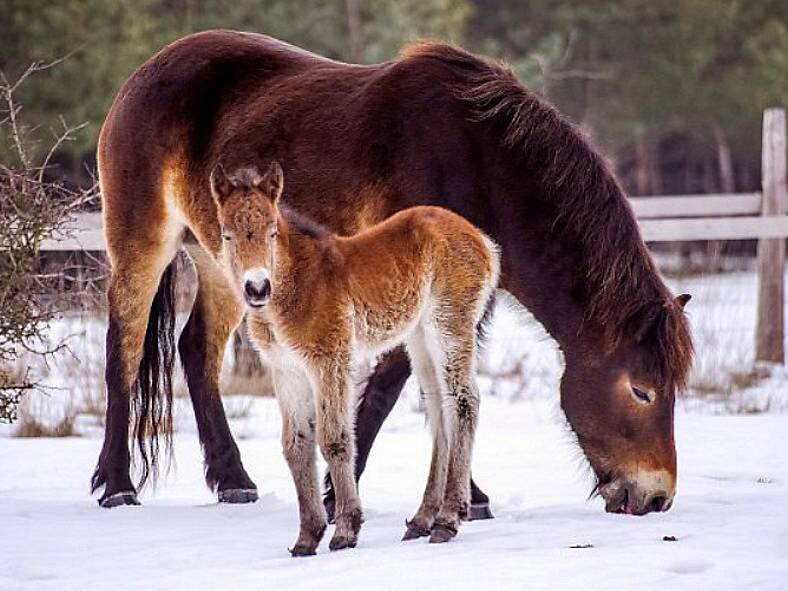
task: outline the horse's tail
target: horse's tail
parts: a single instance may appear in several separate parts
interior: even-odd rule
[[[172,457],[172,436],[173,430],[172,407],[173,394],[172,381],[176,347],[175,338],[177,257],[168,266],[161,277],[157,292],[152,302],[144,341],[143,354],[132,391],[131,408],[133,420],[133,433],[141,460],[138,490],[142,488],[149,478],[155,483],[159,472],[158,464],[161,448],[159,440],[163,439],[168,468]]]

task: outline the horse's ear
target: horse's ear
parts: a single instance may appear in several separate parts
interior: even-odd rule
[[[677,296],[676,296],[675,300],[678,305],[682,308],[684,308],[689,301],[690,301],[692,297],[691,294],[685,293],[684,293]]]
[[[219,162],[213,169],[210,175],[210,186],[211,192],[214,198],[219,205],[223,203],[232,190],[232,185],[228,178],[222,165]]]
[[[283,171],[280,164],[276,161],[272,161],[267,171],[256,185],[261,190],[269,196],[273,202],[277,202],[282,193],[283,187]]]

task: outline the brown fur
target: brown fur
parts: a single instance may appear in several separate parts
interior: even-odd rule
[[[457,212],[491,236],[502,247],[502,284],[547,328],[565,352],[566,369],[561,388],[562,405],[611,508],[643,512],[667,506],[675,488],[674,395],[684,383],[693,354],[689,330],[680,303],[672,298],[648,255],[625,197],[605,162],[555,109],[521,86],[506,68],[447,45],[422,43],[392,62],[369,66],[348,65],[325,59],[264,36],[214,30],[187,37],[167,47],[141,67],[124,86],[109,113],[100,138],[98,154],[108,249],[114,267],[110,293],[111,337],[107,356],[114,360],[107,378],[110,402],[105,449],[93,480],[109,494],[129,489],[125,411],[141,358],[147,315],[161,275],[188,229],[214,261],[221,250],[216,210],[207,188],[208,173],[220,159],[229,171],[262,164],[280,157],[289,183],[282,200],[289,208],[321,223],[334,233],[350,235],[412,205],[440,205]],[[219,405],[214,371],[221,359],[227,326],[236,321],[234,309],[224,319],[200,310],[211,309],[204,297],[187,338],[205,342],[205,353],[185,358],[195,405],[212,410],[197,415],[211,482],[221,490],[254,487],[244,472]],[[632,385],[650,391],[652,403],[642,404],[633,394]]]
[[[476,329],[499,278],[498,249],[466,220],[445,209],[421,206],[404,210],[352,237],[337,237],[290,212],[282,216],[277,205],[283,188],[282,169],[274,162],[264,176],[247,167],[227,176],[220,164],[210,176],[224,243],[221,258],[229,280],[249,306],[251,336],[279,376],[274,381],[283,416],[283,446],[298,492],[302,527],[293,554],[313,554],[325,527],[313,462],[314,437],[309,426],[316,420],[317,439],[337,490],[337,530],[331,543],[332,550],[355,545],[361,522],[361,510],[354,485],[353,394],[349,375],[353,358],[366,351],[382,353],[405,342],[423,391],[428,398],[428,417],[434,432],[433,463],[422,506],[409,524],[408,538],[432,532],[431,541],[446,541],[456,533],[462,515],[468,511],[471,450],[478,413],[479,395],[474,379]],[[293,392],[293,383],[309,382],[302,392]]]

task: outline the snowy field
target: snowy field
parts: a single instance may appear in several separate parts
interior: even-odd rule
[[[295,559],[287,555],[297,531],[296,498],[278,442],[278,413],[272,400],[258,399],[250,416],[241,423],[253,423],[256,436],[239,442],[246,466],[260,488],[261,501],[249,506],[220,506],[202,484],[199,444],[192,433],[176,436],[177,467],[155,493],[143,494],[144,506],[102,510],[88,497],[87,482],[101,444],[97,438],[41,439],[0,439],[0,590],[30,590],[143,589],[192,590],[207,589],[414,589],[686,589],[785,589],[788,578],[788,476],[786,418],[777,414],[717,416],[679,411],[676,424],[680,467],[678,496],[671,512],[637,518],[603,513],[601,500],[585,501],[591,485],[554,405],[544,401],[511,402],[485,398],[473,474],[493,499],[494,520],[464,524],[457,539],[441,547],[422,541],[400,542],[404,520],[418,505],[428,466],[428,438],[421,418],[403,399],[382,432],[361,485],[366,517],[358,548],[330,554],[327,535],[315,558]],[[235,424],[239,433],[249,425]]]
[[[91,318],[72,318],[53,327],[56,334],[73,334],[70,345],[78,357],[53,362],[42,376],[61,390],[29,399],[27,409],[43,422],[56,423],[65,415],[75,415],[74,438],[14,438],[14,427],[0,427],[0,591],[33,590],[149,589],[184,590],[215,589],[321,589],[340,584],[345,589],[636,589],[788,589],[788,376],[784,367],[753,371],[752,347],[757,282],[750,272],[671,281],[675,292],[690,291],[694,297],[688,308],[698,351],[691,396],[677,402],[676,431],[679,460],[678,494],[671,512],[639,518],[605,514],[600,499],[586,500],[592,483],[558,408],[557,390],[562,359],[554,344],[535,324],[505,306],[496,313],[491,340],[483,356],[481,421],[474,461],[474,477],[491,498],[496,520],[464,524],[457,539],[438,548],[421,541],[400,543],[405,521],[418,506],[428,470],[429,442],[412,381],[380,435],[360,487],[366,518],[357,549],[329,554],[330,529],[315,558],[292,559],[287,552],[297,533],[297,506],[293,486],[280,450],[278,409],[271,398],[231,397],[224,400],[248,471],[259,487],[261,501],[249,506],[220,506],[203,484],[201,456],[189,403],[179,398],[176,411],[175,465],[156,491],[145,490],[142,506],[102,510],[89,495],[88,482],[101,445],[103,323]]]

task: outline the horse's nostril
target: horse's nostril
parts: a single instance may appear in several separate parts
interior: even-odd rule
[[[254,298],[258,296],[258,292],[255,283],[251,281],[246,281],[244,287],[245,295],[249,298]]]
[[[661,512],[665,506],[667,501],[666,497],[662,495],[658,495],[653,497],[650,503],[648,508],[650,511]]]
[[[257,300],[265,298],[270,295],[271,288],[270,281],[267,279],[261,283],[257,283],[253,281],[246,281],[244,285],[244,291],[245,295],[248,300]]]

